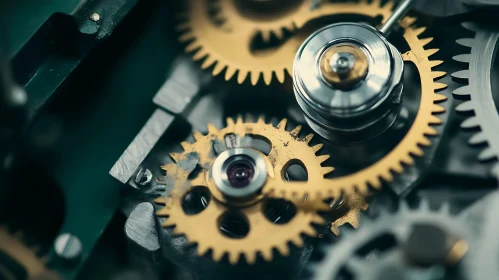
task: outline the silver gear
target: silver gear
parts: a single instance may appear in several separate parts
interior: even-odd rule
[[[405,260],[403,251],[398,249],[398,245],[403,244],[408,240],[412,227],[416,224],[421,224],[438,226],[446,232],[450,232],[461,240],[468,240],[471,236],[466,227],[450,215],[448,205],[443,205],[439,211],[430,210],[428,202],[424,200],[417,210],[411,210],[405,203],[401,204],[399,211],[395,214],[385,213],[380,213],[380,217],[375,220],[363,221],[363,227],[354,232],[346,232],[343,237],[338,243],[323,247],[325,255],[321,262],[310,265],[314,280],[335,280],[340,278],[345,269],[352,275],[354,280],[396,279],[392,273],[396,273],[400,277],[406,277],[408,272],[417,279],[423,279],[428,274],[439,272],[431,269],[410,269]],[[397,244],[392,248],[381,253],[373,252],[364,257],[356,255],[358,251],[385,234],[393,236]],[[403,279],[413,279],[411,278],[399,278]]]
[[[471,52],[469,53],[458,55],[453,58],[456,61],[466,63],[470,66],[467,69],[453,73],[452,76],[457,79],[467,81],[467,85],[456,89],[453,93],[457,96],[465,97],[471,99],[460,104],[456,109],[458,112],[467,113],[474,112],[474,115],[466,119],[460,126],[465,129],[477,128],[481,129],[469,139],[469,144],[474,145],[487,144],[487,147],[482,150],[477,158],[481,161],[487,161],[499,158],[499,114],[494,103],[491,81],[491,71],[498,46],[499,36],[499,28],[491,26],[474,24],[468,22],[461,25],[465,28],[476,33],[475,38],[464,38],[456,41],[459,45],[471,48]],[[499,164],[495,164],[493,173],[499,176]]]
[[[499,279],[499,269],[497,265],[499,261],[499,240],[496,235],[499,231],[499,223],[497,223],[497,214],[499,211],[499,191],[496,191],[477,202],[472,206],[464,211],[461,215],[460,219],[465,223],[469,223],[474,230],[474,235],[473,242],[468,254],[469,261],[465,262],[466,266],[464,270],[466,274],[466,279],[474,280],[487,279]]]

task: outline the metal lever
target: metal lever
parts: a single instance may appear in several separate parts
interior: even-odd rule
[[[397,23],[400,19],[404,17],[410,8],[411,6],[415,1],[413,0],[403,0],[400,4],[394,11],[391,16],[386,22],[386,23],[378,30],[386,36],[388,35],[391,30]]]

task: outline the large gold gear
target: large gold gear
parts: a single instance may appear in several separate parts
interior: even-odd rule
[[[178,38],[182,42],[187,42],[186,52],[194,53],[193,58],[196,62],[204,59],[201,68],[206,69],[214,65],[212,73],[215,77],[225,71],[225,79],[229,80],[237,74],[238,83],[243,83],[248,77],[254,86],[263,77],[265,84],[269,85],[275,77],[280,83],[284,82],[286,75],[291,74],[293,61],[297,51],[303,41],[310,33],[294,35],[277,48],[262,52],[256,52],[250,48],[252,41],[258,32],[280,34],[276,31],[291,25],[297,28],[301,28],[308,22],[328,15],[351,14],[373,17],[381,16],[383,22],[390,17],[394,2],[390,1],[382,6],[380,0],[369,1],[365,0],[349,3],[336,3],[324,2],[316,9],[310,9],[312,0],[304,0],[299,7],[291,10],[292,14],[280,18],[276,23],[278,25],[271,24],[266,28],[268,22],[256,21],[242,15],[238,12],[233,0],[215,0],[221,11],[217,19],[224,22],[221,26],[215,24],[213,19],[208,12],[212,4],[205,0],[187,0],[188,8],[183,21],[177,28],[184,33]]]
[[[20,265],[26,272],[27,278],[21,278],[23,279],[32,280],[54,280],[61,279],[58,275],[46,268],[45,261],[37,256],[35,250],[27,247],[15,237],[16,236],[11,234],[5,229],[0,226],[0,252],[5,254]],[[0,279],[15,280],[21,279],[17,276],[0,262]]]
[[[308,176],[307,185],[323,185],[324,176],[334,170],[330,167],[323,167],[322,163],[330,157],[325,155],[319,156],[315,155],[324,145],[309,146],[314,135],[310,134],[301,139],[298,137],[301,127],[297,127],[290,132],[286,130],[286,120],[281,121],[277,127],[265,123],[262,117],[255,123],[244,123],[240,117],[236,120],[228,119],[226,128],[218,130],[212,125],[208,125],[208,135],[194,133],[195,143],[182,142],[184,153],[175,153],[171,155],[175,162],[162,167],[166,172],[167,176],[161,181],[175,186],[168,197],[159,197],[155,202],[166,206],[157,212],[157,216],[166,216],[165,227],[174,226],[174,232],[178,234],[184,234],[190,242],[197,243],[198,255],[205,255],[211,248],[213,260],[218,261],[227,253],[231,263],[237,263],[242,255],[248,263],[254,263],[259,252],[267,262],[272,259],[272,251],[275,247],[283,256],[289,254],[288,241],[300,247],[303,243],[301,235],[316,236],[317,232],[312,225],[326,222],[323,218],[315,212],[303,207],[297,207],[296,215],[287,223],[281,225],[270,222],[263,214],[262,208],[266,198],[261,195],[250,202],[243,205],[229,201],[218,190],[207,172],[215,158],[213,148],[214,142],[225,143],[225,137],[230,134],[237,135],[241,140],[246,134],[264,140],[270,144],[271,150],[266,159],[268,167],[268,177],[263,189],[269,188],[276,182],[285,185],[284,173],[289,165],[299,160],[307,170]],[[221,234],[217,219],[229,209],[238,209],[246,218],[250,226],[248,235],[240,239],[232,239]],[[210,202],[203,211],[195,215],[187,215],[182,208],[182,200],[184,195],[195,186],[204,186],[210,191],[211,197]],[[188,177],[191,172],[183,163],[185,159],[195,157],[203,171],[194,179],[189,182]],[[348,216],[347,223],[358,224],[358,216]]]
[[[421,78],[421,98],[418,113],[409,131],[396,147],[382,159],[372,165],[352,174],[336,178],[328,179],[323,185],[306,188],[299,182],[293,182],[284,186],[275,184],[265,190],[270,196],[289,199],[298,199],[305,196],[311,199],[316,199],[339,196],[343,193],[347,195],[355,191],[366,193],[370,187],[377,189],[381,188],[382,180],[389,182],[393,180],[393,173],[402,174],[405,165],[412,165],[415,157],[421,157],[424,153],[421,147],[427,147],[432,144],[428,136],[437,136],[437,131],[431,126],[443,123],[439,118],[433,114],[442,113],[446,110],[436,103],[444,101],[448,98],[435,92],[445,89],[448,85],[434,81],[446,76],[445,72],[431,70],[443,63],[443,61],[428,59],[440,50],[423,48],[431,42],[433,38],[420,39],[419,36],[427,29],[423,27],[417,28],[414,25],[416,18],[406,17],[400,23],[404,30],[404,37],[409,46],[410,50],[402,55],[404,61],[413,62],[417,68]]]

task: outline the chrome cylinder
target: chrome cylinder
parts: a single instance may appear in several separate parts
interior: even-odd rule
[[[294,62],[293,73],[293,85],[296,98],[311,128],[323,137],[334,142],[360,142],[376,136],[380,134],[394,123],[398,114],[402,90],[403,68],[403,61],[399,52],[374,28],[366,24],[354,23],[340,23],[330,25],[316,31],[304,42],[298,51]]]

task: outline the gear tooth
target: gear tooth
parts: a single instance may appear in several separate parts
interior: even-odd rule
[[[302,128],[302,127],[303,126],[299,125],[293,129],[290,133],[293,137],[298,137],[299,134]]]
[[[425,32],[427,28],[425,27],[422,27],[414,29],[414,32],[416,36],[418,36]]]
[[[429,119],[429,124],[435,125],[440,124],[442,123],[441,119],[436,116],[432,115]]]
[[[320,160],[318,161],[322,163],[326,161],[330,158],[330,155],[320,155],[322,156],[318,156],[317,159]]]
[[[198,141],[204,137],[203,134],[199,133],[201,132],[193,131],[193,136],[196,141]]]
[[[316,153],[322,149],[324,145],[325,144],[319,143],[321,144],[318,144],[312,147],[312,148],[314,151],[314,153]]]
[[[269,249],[265,249],[261,251],[261,254],[264,260],[268,262],[270,262],[272,259],[272,250],[270,247]]]
[[[305,141],[303,142],[309,143],[313,138],[315,136],[311,133],[309,134],[302,139],[302,141]]]
[[[406,16],[403,20],[406,25],[407,23],[407,26],[411,26],[412,25],[416,22],[417,18],[415,17]],[[394,4],[393,1],[388,1],[391,2],[393,8]]]
[[[471,91],[470,87],[468,86],[465,86],[458,88],[453,91],[453,94],[459,96],[466,96],[470,95]]]
[[[185,42],[195,39],[195,35],[191,32],[186,32],[182,34],[181,34],[178,39],[181,43]]]
[[[333,225],[330,229],[333,234],[338,237],[342,234],[341,233],[338,227],[334,226]]]
[[[225,67],[225,65],[219,62],[217,62],[212,72],[212,75],[215,76],[219,75],[224,69]]]
[[[433,104],[432,108],[432,112],[435,113],[442,113],[446,111],[444,107],[436,104]]]
[[[432,42],[434,38],[432,37],[428,37],[430,38],[420,39],[420,41],[423,48],[425,46]]]
[[[277,249],[282,256],[288,256],[290,252],[288,245],[284,243],[285,244],[280,244],[280,246],[277,246]]]
[[[410,209],[408,203],[405,201],[401,201],[399,207],[399,212],[401,213],[405,213],[410,212]]]
[[[469,70],[461,70],[463,71],[458,71],[454,73],[451,74],[452,77],[459,79],[466,79],[468,80],[470,76],[470,74]]]
[[[473,105],[474,104],[470,101],[466,101],[460,104],[456,107],[456,111],[463,113],[468,112],[470,112],[474,110]]]
[[[480,152],[479,157],[478,157],[480,161],[487,161],[495,159],[497,159],[497,154],[491,147],[487,147],[482,151]]]
[[[421,157],[425,154],[424,153],[422,149],[418,147],[414,147],[411,151],[411,152],[414,156]],[[415,164],[414,163],[414,159],[412,157],[408,157],[410,158],[410,161],[404,162],[409,165]],[[419,144],[422,141],[418,141]]]
[[[218,262],[221,260],[226,253],[227,252],[225,252],[221,250],[217,250],[213,248],[212,249],[212,257],[213,261]]]
[[[198,243],[197,246],[198,255],[200,256],[204,256],[208,251],[209,249],[210,248],[202,243]]]
[[[192,144],[188,142],[184,141],[180,143],[180,144],[185,151],[189,150],[192,146]]]
[[[380,180],[378,179],[380,178],[373,178],[368,180],[369,185],[375,189],[379,189],[381,186],[382,185]]]
[[[419,142],[420,145],[427,147],[431,145],[431,143],[430,139],[426,137],[422,137],[420,141]]]
[[[393,10],[394,6],[394,1],[386,1],[385,5],[381,7],[385,8],[383,9]]]
[[[450,208],[450,203],[446,201],[447,202],[444,202],[440,208],[440,213],[441,213],[447,216],[450,215],[450,211],[451,207]]]
[[[198,41],[194,41],[190,43],[185,47],[185,52],[188,53],[194,52],[195,50],[200,49],[200,50],[198,51],[202,51],[202,57],[206,56],[206,53],[199,48],[201,48],[201,46]],[[196,59],[196,61],[198,60],[200,59]]]
[[[322,170],[322,172],[321,172],[324,176],[329,174],[333,172],[335,169],[332,167],[323,167]]]
[[[204,49],[200,48],[202,49],[197,50],[193,56],[192,58],[194,61],[198,61],[206,57],[207,55],[207,53]],[[185,50],[189,52],[191,51]]]
[[[235,125],[235,122],[233,118],[229,117],[227,119],[226,117],[226,122],[228,127],[231,127]]]
[[[443,83],[434,83],[434,90],[437,91],[445,89],[449,86],[448,85]]]
[[[208,127],[208,131],[210,134],[214,134],[218,133],[218,131],[216,127],[211,123],[210,123],[206,126]]]
[[[447,96],[440,94],[437,93],[433,95],[433,98],[434,102],[440,102],[445,101],[447,100]]]
[[[170,218],[166,219],[162,224],[162,227],[166,228],[175,226],[175,222],[171,219]],[[179,233],[177,228],[174,228],[174,233],[175,235],[179,235],[181,233]],[[157,213],[158,216],[162,216],[161,215]]]
[[[397,162],[396,164],[395,162],[391,169],[396,173],[400,174],[401,173],[403,172],[403,166],[399,163]]]
[[[154,203],[162,205],[166,205],[166,202],[167,204],[166,198],[165,198],[161,196],[162,197],[158,197],[153,200]]]
[[[251,81],[251,82],[253,86],[257,85],[258,82],[260,78],[261,74],[262,73],[255,71],[257,72],[250,72],[249,74]]]
[[[265,116],[264,115],[260,115],[257,121],[257,123],[261,124],[265,124]]]
[[[281,120],[277,126],[278,129],[282,131],[285,131],[286,129],[286,125],[288,120],[285,118]]]
[[[435,49],[429,49],[425,50],[425,52],[428,58],[429,57],[430,57],[438,52],[440,50],[437,48],[433,48]]]
[[[173,153],[173,152],[169,154],[173,161],[178,162],[180,160],[181,156],[181,154],[179,153]],[[163,170],[165,170],[167,169],[164,169],[162,166]],[[164,166],[165,168],[167,167],[165,166]]]
[[[277,29],[275,30],[274,31],[274,35],[280,40],[284,37],[284,33],[282,29]]]
[[[244,122],[242,115],[238,115],[236,120],[236,124],[238,125],[242,125]]]
[[[312,226],[308,225],[309,226],[305,226],[302,231],[302,234],[309,236],[311,236],[311,237],[316,235],[317,233]]]
[[[286,74],[286,71],[284,70],[277,70],[275,73],[278,81],[281,83],[284,83]]]
[[[238,75],[237,80],[239,84],[241,84],[245,81],[248,74],[248,71],[240,69]]]
[[[478,118],[475,116],[471,116],[462,122],[461,127],[464,129],[469,129],[479,127],[480,125]]]
[[[460,54],[462,55],[457,55],[453,57],[453,60],[464,63],[468,63],[469,64],[471,60],[471,55],[469,54]]]
[[[239,260],[240,254],[238,253],[234,254],[230,254],[228,255],[229,257],[229,262],[232,264],[237,264],[237,263]]]
[[[262,31],[261,33],[262,39],[265,43],[266,42],[270,41],[271,35],[271,33],[266,31]]]
[[[227,81],[231,79],[232,79],[232,76],[233,78],[237,70],[236,68],[229,66],[228,66],[226,70],[225,76],[225,80]]]
[[[385,181],[390,182],[393,180],[393,177],[390,171],[385,172],[387,173],[381,174],[381,176]]]
[[[372,0],[371,3],[371,5],[377,7],[381,7],[381,0]],[[365,2],[368,3],[368,1]]]
[[[430,136],[436,136],[438,134],[437,130],[433,129],[435,128],[430,127],[426,127],[424,131],[424,134]]]
[[[213,64],[217,62],[216,61],[212,56],[207,56],[203,62],[201,66],[202,69],[206,69],[213,65]]]
[[[270,85],[272,81],[272,77],[273,73],[272,75],[273,72],[269,71],[271,72],[265,72],[263,75],[264,81],[266,85]]]
[[[462,46],[471,48],[472,46],[473,48],[474,43],[474,39],[470,38],[464,38],[456,40],[456,43]]]
[[[447,74],[446,72],[440,71],[432,71],[432,78],[435,80],[445,77]]]
[[[430,61],[429,61],[431,69],[432,68],[434,68],[442,64],[444,62],[440,60],[432,60]]]
[[[246,260],[247,263],[250,264],[250,265],[255,263],[256,261],[256,253],[246,253],[248,254],[244,254],[244,256]]]
[[[482,144],[487,142],[487,138],[485,133],[482,131],[475,133],[469,140],[469,144],[473,145],[477,145]]]
[[[475,32],[477,32],[481,29],[480,28],[476,26],[477,25],[472,22],[465,22],[461,24],[465,29]]]
[[[303,238],[302,240],[301,236],[296,236],[296,237],[291,240],[291,241],[295,246],[299,247],[303,247]]]
[[[428,212],[430,209],[429,201],[428,198],[422,198],[420,203],[420,207],[419,207],[421,211]]]

